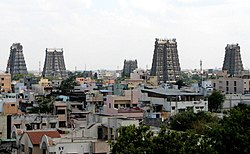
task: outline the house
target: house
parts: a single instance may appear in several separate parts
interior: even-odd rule
[[[52,138],[46,135],[44,135],[40,143],[40,149],[44,152],[42,153],[52,154],[50,153],[57,154],[82,154],[92,153],[95,154],[103,154],[110,153],[110,147],[106,141],[103,141],[92,138],[86,138],[82,137],[74,138]]]
[[[61,137],[58,131],[52,130],[38,130],[36,131],[28,131],[24,132],[20,139],[20,148],[19,150],[20,154],[43,154],[42,148],[41,150],[40,148],[40,143],[43,136],[45,135],[52,138],[59,138]]]
[[[128,118],[127,117],[118,115],[114,116],[102,114],[89,114],[87,117],[87,126],[84,130],[84,137],[91,137],[101,140],[116,139],[118,136],[118,129],[123,126],[133,125],[138,126],[139,126],[139,120]]]
[[[25,115],[12,115],[11,120],[11,125],[16,127],[17,129],[28,130],[40,130],[49,129],[55,129],[59,128],[59,123],[58,116],[54,115],[42,114],[27,114]]]
[[[143,117],[143,112],[142,110],[138,108],[138,104],[139,92],[138,90],[125,90],[123,96],[111,95],[107,95],[107,100],[104,102],[103,111],[104,114],[113,115],[119,115],[131,118],[142,119]]]
[[[89,111],[93,113],[97,113],[101,111],[104,104],[104,99],[103,94],[99,93],[99,91],[89,91],[91,92],[87,92],[86,95],[86,103],[87,103],[86,107],[87,111]]]
[[[0,73],[0,92],[11,92],[12,91],[11,88],[11,74],[7,73]]]
[[[55,101],[54,106],[54,115],[57,115],[58,117],[59,122],[59,126],[60,128],[63,127],[67,127],[68,123],[67,119],[68,119],[67,104],[64,102],[59,101]]]
[[[186,91],[175,89],[167,89],[159,88],[157,89],[141,89],[142,93],[147,93],[141,95],[140,102],[145,105],[146,111],[145,116],[149,118],[162,118],[163,121],[165,119],[169,117],[165,117],[163,116],[167,114],[166,112],[171,113],[169,114],[174,115],[178,113],[183,111],[192,110],[196,113],[197,112],[204,111],[208,111],[208,100],[204,98],[203,94],[194,92]]]

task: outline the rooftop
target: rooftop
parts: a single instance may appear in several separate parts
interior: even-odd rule
[[[168,89],[159,88],[155,89],[143,89],[140,91],[148,93],[153,93],[166,96],[192,96],[190,95],[195,96],[202,96],[202,94],[200,93],[189,92],[176,89]]]
[[[49,131],[48,130],[46,131],[28,131],[24,133],[27,133],[33,145],[37,145],[40,144],[41,139],[43,135],[46,135],[52,138],[59,138],[61,137],[58,131],[53,130]]]

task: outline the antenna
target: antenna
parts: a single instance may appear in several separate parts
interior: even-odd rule
[[[203,73],[202,64],[202,60],[200,60],[200,71],[201,79],[201,83],[202,85],[203,77]]]
[[[41,61],[39,61],[39,75],[41,75]]]

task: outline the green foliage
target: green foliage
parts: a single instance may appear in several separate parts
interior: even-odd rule
[[[53,113],[54,102],[54,98],[50,97],[51,98],[38,97],[36,100],[36,101],[38,105],[39,106],[32,107],[29,111],[29,113]]]
[[[204,134],[210,129],[212,125],[214,125],[218,124],[219,120],[218,118],[214,116],[209,113],[205,112],[194,113],[193,111],[185,111],[187,112],[182,112],[175,115],[170,123],[170,128],[174,130],[181,131],[188,131],[193,132],[197,134]]]
[[[192,74],[188,75],[190,74],[183,72],[181,72],[180,78],[183,82],[184,83],[188,85],[190,85],[194,83],[200,83],[201,81],[201,76],[197,75],[199,74],[194,74],[190,75]]]
[[[31,76],[31,77],[35,75],[33,74],[29,73],[31,74],[17,74],[12,77],[12,81],[13,80],[17,81],[25,77],[26,76]]]
[[[179,89],[183,86],[185,86],[184,82],[182,81],[184,80],[179,80],[174,84],[177,85],[178,85],[178,89]]]
[[[119,135],[117,141],[111,143],[112,153],[119,153],[123,154],[132,153],[145,153],[149,154],[158,153],[170,154],[174,153],[183,154],[213,153],[234,154],[246,154],[250,153],[250,106],[240,104],[232,109],[220,120],[209,113],[202,112],[195,114],[190,111],[188,112],[183,112],[176,115],[171,123],[171,128],[176,130],[169,130],[163,126],[158,134],[154,134],[148,127],[143,125],[138,127],[133,126],[123,127],[119,128]]]
[[[191,153],[189,154],[198,153],[216,153],[210,145],[210,140],[200,135],[196,135],[192,133],[187,133],[172,131],[167,130],[166,127],[162,127],[158,135],[154,135],[153,131],[150,131],[148,126],[143,125],[138,127],[132,126],[123,127],[118,130],[120,134],[116,142],[111,142],[112,153],[127,154],[142,154],[146,153],[148,154],[163,153],[167,154],[178,153]]]
[[[55,76],[47,76],[45,77],[44,78],[44,79],[48,79],[50,81],[54,80],[58,80],[59,78]]]
[[[121,81],[123,81],[128,78],[124,77],[117,77],[115,80],[116,85],[117,84],[121,83]]]
[[[151,153],[151,148],[149,147],[153,144],[152,142],[153,132],[149,131],[149,127],[144,125],[139,126],[138,129],[135,125],[131,125],[126,127],[121,127],[118,131],[119,136],[116,141],[111,143],[112,149],[112,153],[128,154],[132,153],[136,153],[140,154],[145,153]]]
[[[218,152],[221,153],[237,153],[246,154],[250,153],[250,107],[245,105],[239,105],[229,111],[227,116],[224,117],[219,126],[213,128],[208,135],[213,141],[213,145]]]
[[[60,88],[63,92],[74,89],[74,86],[78,85],[77,80],[76,82],[76,77],[75,76],[71,76],[67,78],[68,79],[63,80],[60,86]]]
[[[220,91],[214,90],[210,96],[208,98],[208,108],[210,112],[220,112],[223,104],[222,104],[224,101],[224,96]]]

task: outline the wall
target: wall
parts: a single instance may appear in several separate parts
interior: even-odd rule
[[[13,114],[17,114],[18,112],[18,106],[16,102],[5,102],[3,106],[3,111],[5,115]]]

